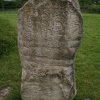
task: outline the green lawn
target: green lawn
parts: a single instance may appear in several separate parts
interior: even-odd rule
[[[75,99],[76,100],[85,100],[85,98],[91,98],[91,100],[100,100],[100,15],[98,14],[83,14],[84,22],[84,37],[83,37],[81,46],[77,53],[75,62],[76,70],[77,91],[77,95]],[[9,85],[12,89],[12,91],[6,100],[20,100],[20,90],[21,72],[21,68],[18,54],[17,43],[17,30],[16,26],[17,18],[16,13],[12,12],[12,13],[7,12],[5,13],[0,13],[0,89],[4,87]]]

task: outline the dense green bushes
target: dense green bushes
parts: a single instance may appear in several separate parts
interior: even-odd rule
[[[79,0],[81,7],[82,11],[85,12],[91,12],[100,13],[100,0]],[[28,0],[16,0],[8,1],[0,0],[0,10],[10,10],[10,9],[14,10],[19,8]]]
[[[13,51],[13,47],[14,49],[16,42],[17,44],[16,33],[16,29],[12,26],[11,25],[8,21],[9,20],[5,20],[1,18],[0,19],[0,57],[5,54],[7,54],[11,51]]]
[[[13,9],[17,9],[21,7],[27,0],[14,0],[10,1],[0,0],[0,10],[6,10]]]
[[[10,2],[9,1],[5,1],[4,3],[4,7],[5,11],[7,9],[15,9],[21,6],[21,3],[20,2],[18,3],[14,1]]]
[[[90,10],[93,12],[100,13],[100,5],[93,4],[90,6]]]
[[[89,6],[81,6],[81,8],[82,12],[86,12],[95,13],[100,13],[100,5],[93,4]]]
[[[98,13],[100,13],[100,0],[79,0],[82,11],[85,12]]]

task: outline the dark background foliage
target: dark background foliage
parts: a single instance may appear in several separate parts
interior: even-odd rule
[[[81,7],[82,11],[85,12],[91,12],[100,13],[100,0],[79,0]],[[9,1],[5,0],[0,0],[0,10],[11,10],[20,8],[27,0],[13,0]]]
[[[81,8],[83,12],[91,12],[100,13],[100,0],[79,0]]]

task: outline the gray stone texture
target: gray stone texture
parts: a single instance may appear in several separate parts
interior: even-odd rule
[[[80,8],[77,0],[29,0],[18,12],[18,29],[19,51],[21,60],[22,68],[22,77],[21,90],[22,100],[72,100],[76,94],[75,78],[74,65],[73,66],[76,50],[78,49],[82,35],[83,31],[82,27],[82,18],[80,12]]]

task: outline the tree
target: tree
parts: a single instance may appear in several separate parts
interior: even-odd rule
[[[0,7],[3,11],[5,7],[4,6],[4,0],[0,0]]]
[[[98,5],[100,5],[100,0],[93,0],[95,4],[96,3]]]
[[[21,7],[22,3],[22,0],[17,0],[15,1],[16,5],[16,9],[17,8]]]
[[[92,0],[79,0],[80,4],[82,7],[86,7],[92,4]]]

